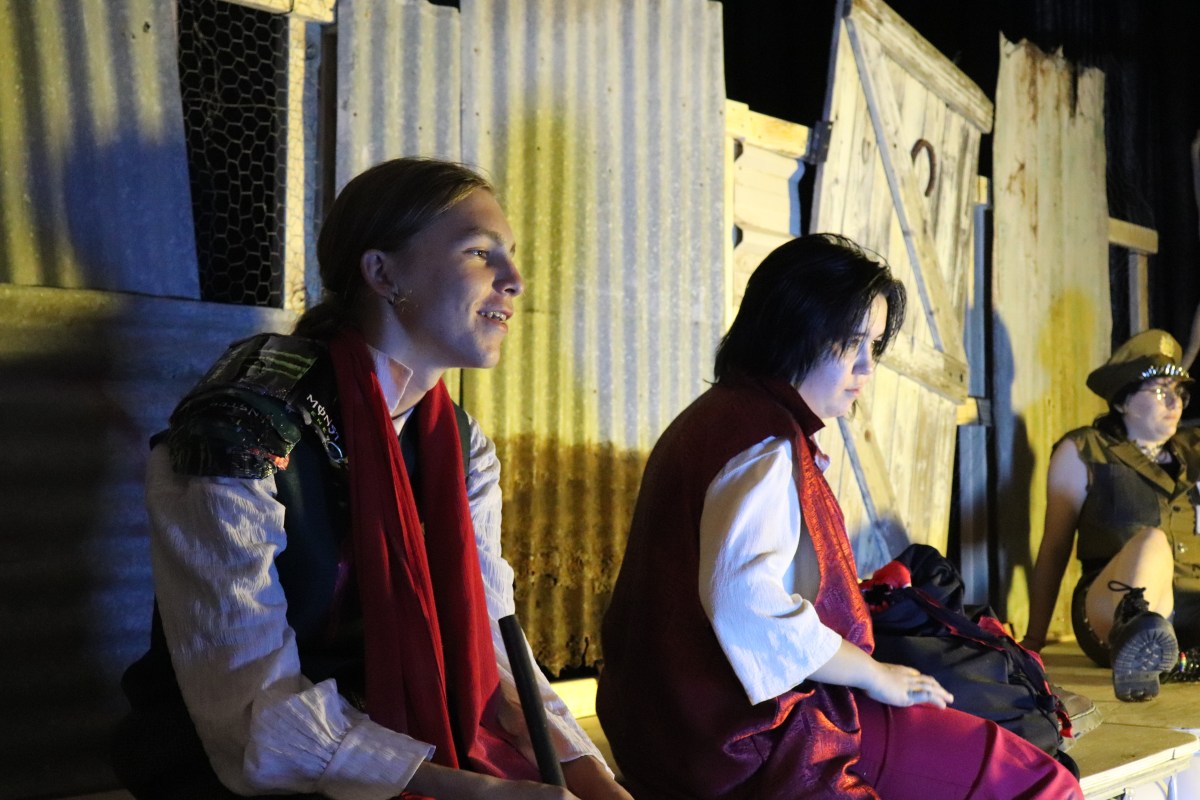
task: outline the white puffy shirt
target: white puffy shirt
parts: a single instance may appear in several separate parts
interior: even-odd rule
[[[752,704],[769,700],[795,687],[834,656],[842,641],[840,635],[822,623],[808,597],[815,597],[820,583],[812,541],[804,525],[793,475],[793,452],[790,440],[771,436],[732,458],[708,485],[701,514],[699,540],[700,557],[699,596],[721,646]]]
[[[159,609],[180,689],[216,773],[229,788],[244,795],[271,792],[320,793],[336,800],[381,800],[397,796],[434,747],[378,725],[339,696],[333,679],[314,685],[301,674],[294,633],[286,622],[286,603],[273,560],[286,546],[283,506],[277,501],[275,480],[182,476],[172,470],[165,444],[152,449],[147,469],[147,503],[150,519],[152,563]],[[504,702],[499,713],[502,726],[515,736],[532,763],[534,757],[497,619],[514,612],[513,571],[501,554],[501,496],[496,448],[471,418],[468,492]],[[541,674],[537,675],[553,742],[563,762],[589,754],[604,764],[603,758]],[[411,372],[374,350],[376,371],[389,406],[394,409]],[[397,434],[411,412],[393,417]]]

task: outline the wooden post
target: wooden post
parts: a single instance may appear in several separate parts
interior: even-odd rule
[[[991,398],[987,392],[987,376],[991,368],[988,359],[986,328],[991,311],[987,291],[991,273],[987,267],[992,246],[990,217],[991,203],[989,181],[981,176],[976,183],[976,202],[973,213],[973,278],[970,284],[964,324],[964,344],[967,358],[972,367],[969,377],[967,403],[959,407],[958,452],[959,564],[965,587],[964,601],[974,604],[993,604],[990,568],[993,546],[989,523],[991,462],[989,456],[988,440],[992,429]]]
[[[1129,315],[1131,335],[1149,329],[1148,255],[1158,252],[1158,235],[1156,230],[1115,219],[1109,218],[1108,237],[1110,245],[1116,245],[1129,249],[1128,266]]]

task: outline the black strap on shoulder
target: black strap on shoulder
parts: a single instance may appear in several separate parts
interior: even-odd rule
[[[405,425],[402,429],[399,439],[405,466],[413,486],[414,493],[419,495],[418,486],[420,478],[418,467],[418,446],[415,434],[415,426]],[[470,424],[468,414],[457,404],[453,404],[459,434],[464,471],[464,476],[469,475],[471,446],[470,439]]]
[[[464,470],[464,476],[469,475],[470,470],[471,436],[469,418],[466,412],[457,403],[453,403],[459,434]]]

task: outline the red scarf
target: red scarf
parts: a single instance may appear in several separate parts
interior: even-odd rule
[[[493,705],[500,700],[499,680],[471,515],[466,495],[460,438],[454,408],[441,381],[420,400],[406,424],[416,426],[421,497],[415,498],[397,438],[364,338],[354,329],[344,329],[330,342],[349,463],[352,550],[364,620],[367,712],[375,722],[436,746],[434,763],[504,777],[537,778],[537,769],[502,736]]]

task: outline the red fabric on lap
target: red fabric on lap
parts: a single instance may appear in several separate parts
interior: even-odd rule
[[[991,722],[953,709],[938,709],[931,706],[889,707],[856,692],[856,699],[862,728],[860,760],[850,769],[865,778],[885,800],[1083,800],[1079,784],[1067,769],[1031,743]]]

